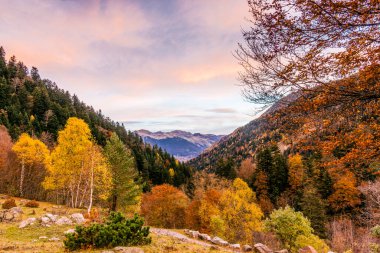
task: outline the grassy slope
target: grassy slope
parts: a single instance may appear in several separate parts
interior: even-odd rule
[[[50,227],[34,226],[30,226],[23,229],[18,229],[19,222],[13,223],[0,223],[0,252],[22,252],[29,253],[52,252],[56,253],[65,251],[63,243],[64,237],[64,231],[75,227],[74,225],[68,226],[63,226],[53,225]],[[147,253],[176,252],[190,253],[193,252],[202,253],[211,252],[215,253],[224,252],[229,252],[223,249],[217,250],[190,243],[186,243],[171,237],[152,234],[152,244],[140,247]],[[41,207],[33,208],[22,207],[24,213],[21,219],[26,219],[32,217],[40,217],[48,211],[54,204],[43,202],[39,202]],[[46,236],[49,238],[56,237],[60,239],[60,241],[54,242],[49,241],[46,239],[39,239],[40,236]],[[69,213],[79,212],[84,210],[67,209]],[[101,252],[104,250],[88,250],[80,252]],[[20,199],[15,198],[18,205],[20,205]],[[1,204],[4,201],[0,201]]]

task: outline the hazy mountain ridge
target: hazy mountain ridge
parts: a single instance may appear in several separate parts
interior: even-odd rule
[[[204,134],[198,133],[192,133],[179,130],[176,130],[168,132],[164,132],[160,131],[156,132],[151,132],[147,130],[142,129],[135,132],[136,133],[143,138],[144,142],[152,145],[156,145],[164,149],[171,154],[181,161],[185,161],[193,158],[197,156],[206,149],[210,147],[221,139],[223,135]]]

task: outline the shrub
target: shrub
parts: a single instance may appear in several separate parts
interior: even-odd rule
[[[15,200],[11,198],[12,199],[10,199],[4,200],[6,201],[2,204],[2,208],[5,209],[9,209],[17,206]]]
[[[376,238],[380,238],[380,225],[377,225],[372,228],[371,229],[371,235]]]
[[[284,247],[292,252],[297,252],[297,250],[307,245],[313,246],[314,248],[318,249],[318,252],[327,252],[328,248],[324,241],[320,239],[320,238],[313,234],[313,230],[310,221],[306,218],[305,218],[301,212],[297,212],[293,209],[287,206],[287,207],[278,209],[273,211],[265,222],[265,226],[266,230],[270,232],[274,232],[278,238],[282,243]]]
[[[65,247],[70,251],[89,248],[111,248],[117,246],[131,246],[148,244],[152,241],[149,236],[149,227],[143,227],[144,220],[137,215],[136,215],[131,219],[127,219],[120,213],[112,212],[105,223],[106,224],[93,224],[89,226],[76,226],[75,233],[67,234],[64,243]]]
[[[141,213],[144,217],[149,225],[158,227],[173,228],[183,228],[185,225],[185,216],[186,210],[189,204],[189,200],[187,196],[180,190],[172,186],[167,184],[163,184],[152,188],[152,192],[144,194],[142,198]]]
[[[92,208],[89,213],[85,213],[84,216],[84,218],[88,219],[91,222],[99,222],[100,220],[100,216],[99,212],[97,208]]]
[[[29,201],[25,204],[25,207],[33,208],[37,208],[39,207],[39,203],[37,201],[33,200]]]

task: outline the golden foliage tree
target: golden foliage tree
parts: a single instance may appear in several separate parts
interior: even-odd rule
[[[289,157],[288,161],[289,165],[289,184],[292,191],[296,191],[302,184],[304,176],[304,168],[302,160],[302,156],[298,154]]]
[[[24,183],[26,166],[31,166],[34,164],[47,164],[49,157],[49,151],[44,143],[36,139],[31,138],[28,134],[24,133],[19,138],[12,148],[12,150],[16,153],[19,160],[21,164],[20,178],[19,189],[20,196],[24,196]]]
[[[252,231],[260,231],[262,227],[262,223],[261,221],[263,214],[256,202],[256,198],[255,194],[243,180],[239,178],[235,179],[231,188],[225,191],[221,197],[220,202],[221,209],[220,212],[220,217],[223,221],[225,226],[224,234],[226,239],[232,242],[251,242]]]
[[[60,198],[72,207],[81,207],[85,202],[91,207],[94,192],[101,199],[106,199],[112,183],[108,165],[99,148],[93,143],[91,133],[89,127],[83,120],[74,117],[68,119],[65,128],[58,133],[58,143],[51,155],[51,163],[48,169],[50,174],[45,178],[44,185],[45,189],[54,191],[57,195],[57,199]]]
[[[180,190],[172,186],[167,184],[157,186],[153,187],[151,192],[143,194],[142,198],[141,209],[141,213],[144,217],[147,223],[152,226],[170,228],[180,228],[184,227],[185,223],[185,217],[186,209],[189,203],[188,197]]]

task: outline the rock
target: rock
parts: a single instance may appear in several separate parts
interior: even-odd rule
[[[233,249],[240,249],[240,244],[230,244],[229,247]]]
[[[273,253],[273,250],[272,250],[268,247],[265,245],[261,243],[258,243],[254,245],[255,250],[259,253]]]
[[[144,252],[141,248],[135,247],[125,247],[117,246],[119,247],[115,247],[113,250],[117,252],[126,253],[144,253]]]
[[[299,253],[319,253],[311,246],[307,246],[299,250]]]
[[[190,236],[196,239],[198,239],[200,234],[198,231],[190,231]]]
[[[52,221],[47,217],[43,216],[42,218],[41,216],[41,221],[42,225],[46,225],[50,223]]]
[[[48,240],[50,241],[60,241],[60,239],[56,237],[53,237]]]
[[[51,222],[56,222],[58,219],[58,215],[54,215],[50,213],[45,213],[47,214],[43,215],[51,220]]]
[[[58,219],[55,223],[55,224],[60,225],[71,225],[73,223],[72,220],[71,220],[68,218],[64,216],[62,216],[62,217]]]
[[[24,213],[21,208],[22,207],[11,207],[13,208],[9,209],[9,212],[11,212],[15,214],[23,214]]]
[[[71,234],[76,233],[75,229],[70,229],[66,231],[65,230],[64,234]]]
[[[224,246],[228,246],[229,244],[228,242],[218,237],[213,237],[211,240],[211,242],[217,245]]]
[[[103,251],[100,253],[114,253],[114,251],[110,250],[105,250],[107,251]]]
[[[15,207],[8,209],[4,210],[0,210],[0,222],[10,222],[14,221],[21,220],[23,212],[21,208],[19,207]]]
[[[275,251],[275,253],[288,253],[288,250],[286,249],[281,249],[283,250]]]
[[[47,240],[49,238],[46,236],[41,236],[40,235],[39,240]]]
[[[251,246],[249,245],[244,245],[243,248],[243,252],[249,252],[253,250]]]
[[[35,224],[33,223],[36,222],[37,219],[35,218],[29,218],[25,220],[24,220],[20,223],[19,228],[24,228],[30,225],[31,225]]]
[[[75,213],[70,216],[73,221],[78,224],[81,224],[86,221],[85,220],[84,216],[80,213]]]
[[[211,241],[211,237],[207,234],[199,233],[198,237],[202,240],[209,241]]]

